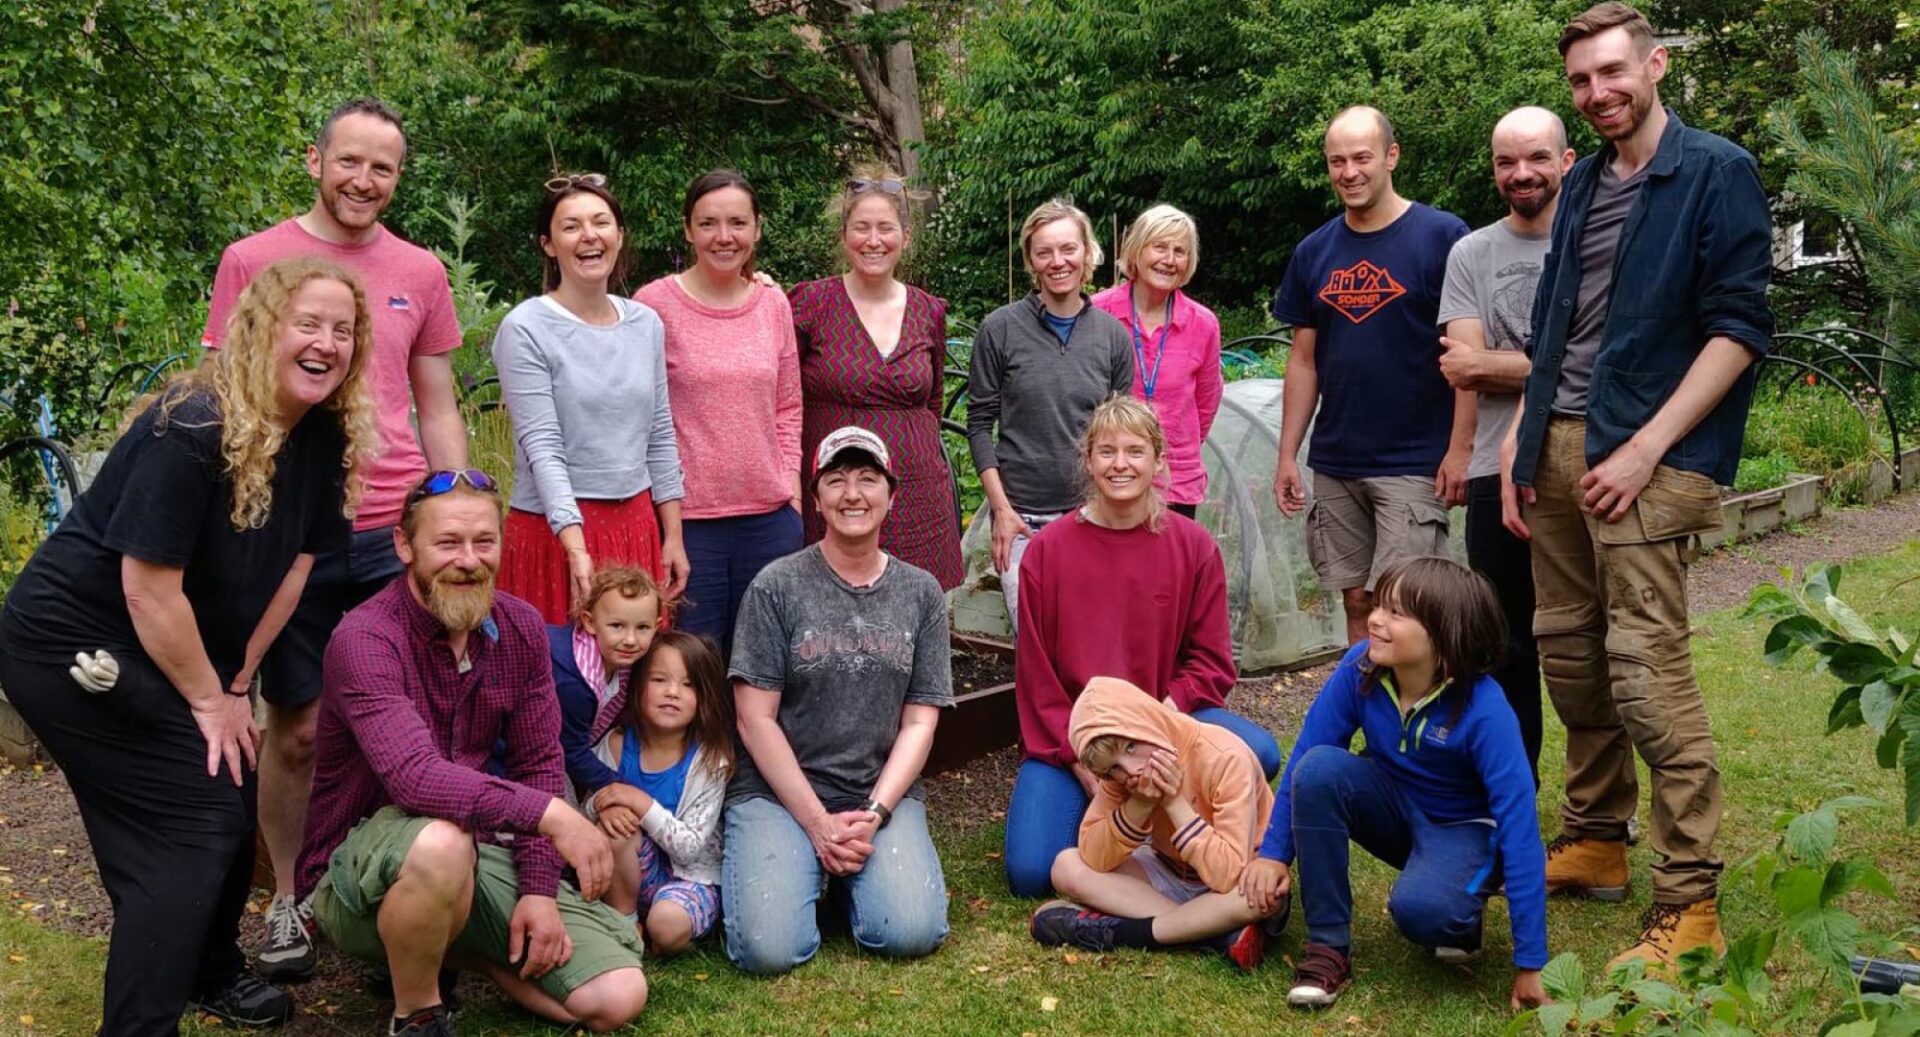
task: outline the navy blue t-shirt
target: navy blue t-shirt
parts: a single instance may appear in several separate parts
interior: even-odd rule
[[[1308,463],[1316,472],[1349,479],[1402,475],[1432,476],[1447,452],[1455,397],[1439,371],[1438,310],[1450,249],[1470,230],[1460,218],[1416,202],[1409,210],[1383,230],[1354,232],[1338,215],[1308,236],[1296,249],[1272,305],[1272,315],[1289,326],[1314,328],[1320,403],[1309,446]]]

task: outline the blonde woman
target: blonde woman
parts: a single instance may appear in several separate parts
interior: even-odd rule
[[[1166,498],[1169,508],[1192,519],[1205,499],[1208,478],[1200,451],[1220,407],[1224,386],[1221,368],[1221,331],[1217,316],[1182,290],[1194,275],[1200,252],[1197,227],[1191,216],[1169,205],[1156,205],[1143,212],[1125,232],[1116,262],[1125,281],[1092,297],[1092,304],[1118,319],[1128,328],[1134,359],[1133,395],[1149,404],[1164,430],[1167,442]]]
[[[1152,410],[1140,400],[1118,394],[1094,409],[1075,455],[1084,469],[1085,503],[1076,513],[1050,525],[1035,537],[1024,557],[1015,671],[1015,697],[1024,756],[1008,809],[1004,860],[1014,893],[1037,897],[1049,890],[1055,858],[1073,844],[1099,776],[1081,763],[1069,739],[1069,719],[1076,698],[1094,677],[1118,677],[1198,720],[1232,731],[1250,748],[1269,780],[1279,769],[1281,753],[1271,732],[1224,707],[1236,679],[1222,552],[1202,527],[1168,508],[1156,483],[1166,466],[1166,440]]]
[[[991,510],[993,563],[1001,581],[1010,620],[1017,624],[1019,564],[1028,540],[1042,527],[1076,507],[1080,501],[1076,446],[1092,411],[1108,394],[1130,392],[1134,375],[1131,346],[1125,326],[1088,302],[1084,292],[1104,257],[1085,212],[1057,198],[1036,208],[1025,220],[1020,235],[1020,251],[1037,288],[1026,297],[998,309],[982,321],[972,352],[969,381],[968,432],[972,456]]]
[[[316,551],[344,548],[358,497],[358,470],[375,446],[374,420],[364,376],[370,330],[366,298],[351,274],[327,261],[303,259],[269,265],[240,294],[223,348],[140,403],[88,490],[15,581],[0,617],[0,684],[67,776],[116,911],[106,970],[102,1034],[172,1035],[187,1004],[241,1026],[284,1022],[294,1011],[290,997],[255,977],[234,942],[253,873],[254,769],[259,740],[248,692],[254,671],[299,599]]]

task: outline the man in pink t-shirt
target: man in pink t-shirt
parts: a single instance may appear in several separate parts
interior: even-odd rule
[[[262,975],[277,980],[306,976],[315,963],[307,917],[293,899],[293,872],[305,825],[314,761],[313,748],[325,646],[341,616],[403,571],[392,544],[407,492],[429,470],[467,467],[466,437],[454,387],[450,352],[462,343],[444,265],[428,251],[401,239],[380,223],[401,173],[408,144],[399,116],[378,100],[361,99],[342,104],[329,115],[306,156],[306,169],[318,184],[315,202],[307,212],[229,245],[223,254],[214,282],[203,345],[217,350],[225,339],[227,320],[242,290],[258,271],[282,259],[316,255],[336,262],[360,276],[373,322],[369,367],[380,449],[368,467],[351,543],[317,555],[299,606],[261,664],[262,693],[268,704],[268,722],[260,761],[259,822],[277,883],[259,964]],[[415,435],[409,409],[417,409],[419,436]]]

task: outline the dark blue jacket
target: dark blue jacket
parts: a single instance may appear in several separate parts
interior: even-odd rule
[[[1766,296],[1772,266],[1770,212],[1752,155],[1723,138],[1685,126],[1669,108],[1668,123],[1620,235],[1602,343],[1592,373],[1588,399],[1585,446],[1588,465],[1597,465],[1646,424],[1669,398],[1710,338],[1726,336],[1759,355],[1767,352],[1775,327]],[[1609,146],[1579,162],[1566,178],[1533,308],[1532,370],[1526,385],[1513,475],[1517,485],[1532,486],[1560,372],[1580,280],[1579,245],[1600,172],[1616,152]],[[1734,482],[1755,375],[1751,366],[1717,405],[1660,460],[1663,465],[1708,475],[1724,486]]]
[[[593,722],[599,707],[597,694],[578,667],[572,647],[573,629],[571,624],[549,626],[549,637],[554,681],[561,712],[561,744],[567,774],[581,798],[617,780],[618,776],[595,756],[591,735]]]

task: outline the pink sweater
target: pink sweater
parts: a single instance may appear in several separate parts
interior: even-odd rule
[[[714,519],[767,513],[790,501],[797,491],[801,467],[802,400],[797,347],[790,305],[784,293],[756,284],[742,306],[721,311],[697,301],[670,275],[643,286],[633,297],[656,311],[663,321],[670,406],[684,474],[683,518]]]
[[[1201,449],[1221,405],[1224,383],[1221,367],[1221,329],[1217,318],[1208,308],[1192,300],[1183,290],[1173,294],[1172,320],[1164,339],[1165,357],[1162,361],[1158,346],[1162,340],[1160,330],[1140,337],[1135,359],[1133,395],[1146,400],[1145,381],[1154,376],[1156,389],[1149,402],[1162,425],[1167,443],[1169,483],[1165,491],[1169,502],[1196,505],[1205,501],[1207,480]],[[1134,325],[1128,282],[1093,295],[1092,304],[1119,319],[1133,337]]]

